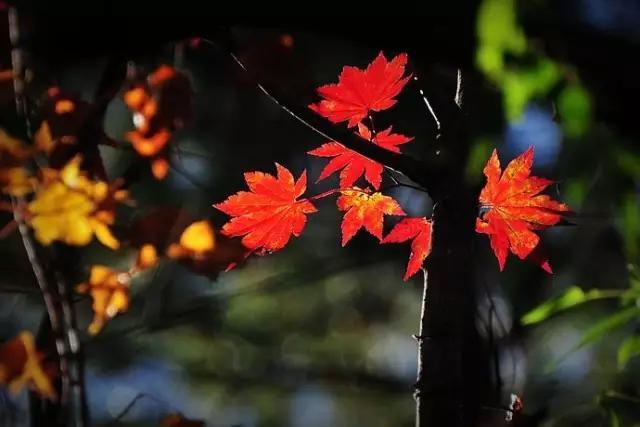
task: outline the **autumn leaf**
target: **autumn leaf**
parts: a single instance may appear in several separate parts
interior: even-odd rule
[[[431,251],[431,244],[432,222],[423,217],[421,218],[405,218],[398,222],[382,241],[382,243],[401,243],[411,239],[411,253],[403,281],[405,281],[419,271],[424,261]]]
[[[34,137],[35,148],[40,151],[50,156],[54,150],[59,147],[59,143],[63,145],[72,145],[76,143],[76,136],[65,135],[58,138],[54,138],[49,124],[47,120],[43,120]]]
[[[28,170],[22,167],[14,167],[10,168],[0,168],[0,191],[5,194],[17,197],[23,197],[33,192],[35,184],[35,179],[30,174]]]
[[[144,244],[140,249],[137,256],[136,261],[136,268],[140,270],[148,269],[154,267],[158,262],[158,257],[157,250],[154,245],[150,244]]]
[[[44,169],[42,181],[33,199],[28,205],[27,220],[34,230],[36,239],[45,246],[55,241],[61,241],[69,245],[83,246],[91,242],[94,236],[107,247],[114,249],[119,248],[119,242],[112,233],[109,227],[115,222],[115,205],[128,199],[128,193],[102,181],[94,181],[88,178],[84,172],[80,170],[81,156],[76,156],[60,170]]]
[[[167,254],[170,258],[179,259],[185,257],[190,257],[199,259],[204,257],[215,249],[216,241],[213,228],[207,220],[197,221],[189,225],[182,233],[178,243],[171,244],[167,250]]]
[[[324,144],[317,148],[308,152],[309,154],[319,157],[328,157],[332,158],[322,171],[318,179],[319,182],[340,170],[340,186],[343,188],[351,187],[362,175],[377,191],[382,181],[383,165],[364,156],[352,150],[337,142],[332,141]],[[398,146],[407,143],[413,139],[400,134],[391,133],[392,128],[390,127],[378,133],[373,138],[370,130],[360,122],[358,125],[358,134],[363,138],[381,147],[393,152],[400,153]]]
[[[267,173],[259,172],[247,172],[244,176],[250,191],[241,191],[231,196],[223,202],[212,206],[233,217],[230,221],[223,226],[222,233],[227,236],[234,237],[244,236],[241,242],[251,251],[256,251],[261,255],[281,249],[287,244],[291,236],[299,236],[306,225],[306,215],[318,211],[308,199],[297,199],[306,191],[307,179],[305,170],[296,182],[288,169],[276,163],[277,173],[277,178]]]
[[[550,180],[530,175],[534,153],[532,146],[527,151],[510,162],[502,173],[496,149],[492,154],[484,169],[487,182],[479,197],[482,216],[476,219],[476,231],[489,235],[491,246],[498,260],[501,272],[504,268],[509,250],[521,259],[532,257],[539,243],[539,236],[532,231],[547,228],[559,222],[563,212],[569,212],[569,206],[551,199],[548,195],[539,194],[553,182]],[[551,273],[551,268],[547,259],[539,256],[538,262],[545,271]]]
[[[356,125],[372,111],[381,111],[392,107],[397,102],[395,98],[410,79],[411,75],[403,77],[407,60],[407,55],[403,53],[398,55],[389,62],[381,52],[364,70],[351,66],[344,67],[341,73],[337,84],[330,84],[322,86],[317,89],[318,94],[323,98],[319,103],[308,105],[311,109],[334,123],[348,121],[348,128]]]
[[[33,335],[29,332],[24,331],[16,337],[0,346],[0,384],[8,385],[9,389],[12,394],[16,394],[26,386],[34,390],[45,398],[52,400],[56,400],[56,394],[51,382],[51,379],[41,364],[42,356],[36,350]]]
[[[174,130],[183,128],[185,121],[191,117],[192,91],[190,81],[184,74],[167,65],[160,65],[156,70],[148,75],[145,81],[134,83],[123,95],[124,102],[133,112],[133,122],[136,129],[126,133],[125,138],[130,141],[135,151],[142,156],[150,159],[152,175],[160,181],[165,178],[169,171],[168,150],[168,145]]]
[[[97,334],[103,327],[106,322],[114,317],[119,313],[125,312],[128,308],[129,304],[129,287],[130,275],[126,272],[118,271],[106,266],[100,265],[95,265],[91,267],[89,281],[76,286],[76,291],[83,294],[90,294],[93,301],[92,308],[94,312],[94,317],[92,322],[89,327],[89,333],[93,335]]]
[[[20,140],[13,137],[0,128],[0,191],[5,194],[18,197],[23,197],[33,191],[35,182],[28,170],[23,166],[33,151]]]
[[[172,413],[161,419],[160,424],[163,427],[204,427],[205,425],[204,421],[199,420],[195,420],[189,419],[178,413]]]
[[[16,166],[21,165],[24,160],[31,154],[30,148],[24,144],[21,140],[13,137],[7,133],[7,132],[0,128],[0,166]]]
[[[378,192],[370,194],[366,191],[355,187],[352,189],[342,191],[340,196],[337,200],[337,206],[340,211],[346,211],[341,225],[342,235],[342,246],[345,246],[352,237],[363,227],[380,241],[382,241],[383,223],[383,215],[406,215],[399,204],[392,198],[383,194]]]

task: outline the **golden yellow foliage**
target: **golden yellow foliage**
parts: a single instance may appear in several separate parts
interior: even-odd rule
[[[34,191],[35,180],[25,168],[21,167],[12,167],[10,168],[0,168],[0,188],[3,193],[11,196],[22,197]]]
[[[119,242],[112,233],[109,227],[115,220],[115,203],[126,200],[127,192],[109,187],[106,182],[90,180],[80,169],[81,157],[77,156],[71,160],[59,171],[49,169],[43,172],[43,178],[41,186],[28,206],[28,220],[35,232],[36,239],[44,245],[48,245],[55,241],[60,241],[70,245],[81,246],[90,243],[94,235],[104,245],[114,249],[119,248]]]
[[[24,331],[9,341],[0,346],[0,384],[8,385],[9,389],[12,394],[16,394],[22,390],[26,385],[48,399],[55,400],[56,395],[49,376],[42,367],[41,362],[41,357],[36,350],[33,335],[29,332]]]
[[[156,248],[151,244],[144,244],[140,249],[136,263],[136,267],[139,269],[147,269],[153,267],[158,261],[158,257]]]
[[[88,329],[90,334],[95,335],[101,330],[106,322],[114,317],[119,313],[125,312],[128,308],[129,304],[129,284],[130,276],[127,272],[117,271],[102,265],[95,265],[91,267],[90,276],[88,282],[82,283],[76,286],[77,293],[90,294],[93,300],[92,308],[94,312],[94,318]]]
[[[204,257],[209,253],[214,250],[216,244],[214,231],[210,223],[205,220],[201,220],[193,223],[186,228],[181,235],[178,243],[171,244],[167,250],[167,254],[170,258],[177,259],[186,257],[190,257],[196,259]]]

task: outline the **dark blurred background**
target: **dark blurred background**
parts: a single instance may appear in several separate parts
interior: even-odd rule
[[[36,88],[55,85],[91,101],[110,61],[123,58],[149,70],[167,63],[189,74],[194,88],[195,117],[173,137],[169,178],[159,184],[145,169],[131,189],[139,210],[168,205],[222,225],[226,218],[210,206],[244,187],[243,171],[273,171],[275,160],[298,174],[306,168],[313,182],[325,163],[304,154],[324,142],[267,99],[223,50],[206,42],[192,43],[191,37],[216,39],[220,34],[231,35],[235,51],[253,75],[304,105],[315,100],[315,87],[335,81],[343,65],[366,66],[381,49],[388,57],[406,51],[419,83],[410,83],[381,123],[416,138],[406,149],[418,157],[434,140],[435,126],[418,93],[420,87],[433,96],[434,109],[455,85],[457,67],[464,69],[465,99],[472,144],[465,172],[470,184],[483,184],[482,168],[494,146],[505,163],[533,144],[536,151],[535,173],[557,180],[550,193],[577,212],[571,223],[541,233],[556,274],[547,275],[534,265],[510,258],[502,274],[484,236],[478,236],[473,263],[481,286],[476,323],[487,343],[502,385],[500,400],[486,403],[500,426],[511,392],[521,396],[525,404],[520,426],[631,426],[640,424],[640,357],[619,364],[618,347],[637,332],[637,318],[618,323],[584,340],[584,332],[599,321],[616,315],[627,302],[613,298],[591,302],[524,327],[519,319],[539,304],[573,287],[626,291],[636,286],[640,240],[640,151],[637,119],[640,90],[640,2],[633,0],[484,0],[477,2],[431,2],[364,5],[361,15],[334,17],[340,11],[333,5],[304,5],[318,9],[316,20],[286,18],[282,15],[242,18],[221,17],[197,3],[178,2],[150,7],[122,2],[67,4],[26,2],[18,8],[33,30],[25,46],[34,64]],[[130,311],[117,317],[95,339],[86,335],[87,387],[93,426],[107,426],[139,393],[146,393],[117,425],[154,426],[163,415],[176,411],[214,426],[412,426],[415,406],[411,395],[417,364],[415,340],[420,310],[421,278],[401,282],[409,247],[379,246],[373,237],[361,232],[346,248],[339,248],[339,215],[331,201],[325,200],[303,234],[281,252],[251,261],[213,281],[169,260],[133,282]],[[8,339],[23,329],[37,331],[43,305],[17,234],[0,241],[0,340]],[[96,244],[86,249],[77,263],[79,283],[92,263],[127,266],[133,254],[125,251],[114,253]],[[0,391],[0,425],[25,425],[28,416],[27,395],[12,396]],[[130,113],[119,96],[110,103],[104,124],[107,134],[119,142],[132,126]],[[135,156],[124,144],[100,149],[110,178],[121,176]],[[391,191],[409,215],[429,215],[432,202],[424,195],[405,188]],[[90,300],[81,301],[81,326],[91,321]],[[331,179],[311,188],[315,194],[335,186]],[[3,113],[12,109],[11,93],[3,96]],[[0,69],[11,68],[10,56],[3,55]],[[2,126],[15,127],[8,112]],[[134,213],[124,211],[122,221],[130,221]]]

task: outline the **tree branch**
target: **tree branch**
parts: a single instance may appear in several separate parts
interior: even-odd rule
[[[13,201],[14,209],[14,219],[18,225],[18,229],[29,261],[44,301],[46,310],[54,339],[56,351],[59,359],[60,373],[62,381],[62,387],[60,401],[63,408],[68,404],[70,385],[69,368],[67,354],[67,347],[64,337],[64,333],[62,324],[56,303],[56,299],[48,282],[44,271],[37,255],[34,243],[31,237],[30,231],[22,216],[25,204],[24,200],[16,197]],[[64,409],[61,415],[63,419],[65,418]]]
[[[389,168],[402,174],[428,191],[431,195],[437,187],[436,181],[442,166],[436,153],[432,153],[429,159],[420,160],[410,155],[394,153],[379,146],[368,142],[347,129],[343,129],[331,123],[307,108],[289,100],[287,96],[276,88],[272,87],[268,88],[256,78],[234,52],[233,45],[229,37],[221,37],[222,41],[216,42],[206,39],[202,39],[207,43],[222,50],[229,55],[233,60],[251,79],[260,91],[271,101],[296,120],[325,139],[339,142],[345,146]]]

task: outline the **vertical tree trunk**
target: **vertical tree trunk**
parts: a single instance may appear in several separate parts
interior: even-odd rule
[[[476,302],[474,280],[473,248],[475,221],[477,214],[477,190],[470,188],[465,181],[466,162],[470,144],[467,137],[466,120],[461,108],[462,100],[462,78],[459,70],[455,95],[450,97],[439,112],[441,134],[437,146],[431,148],[431,155],[440,158],[442,174],[430,192],[434,202],[432,241],[432,252],[426,261],[423,301],[418,340],[419,365],[417,382],[415,386],[416,414],[416,427],[469,427],[477,425],[480,408],[488,397],[491,390],[488,359],[483,350],[483,344],[475,325]]]
[[[481,342],[475,327],[475,300],[471,257],[474,217],[473,205],[468,204],[469,199],[462,194],[438,203],[434,211],[433,250],[427,261],[428,280],[425,272],[425,288],[420,333],[417,338],[419,350],[419,370],[416,388],[416,425],[420,427],[430,426],[471,427],[477,418],[479,408],[483,403],[488,384],[487,369],[481,349]]]

